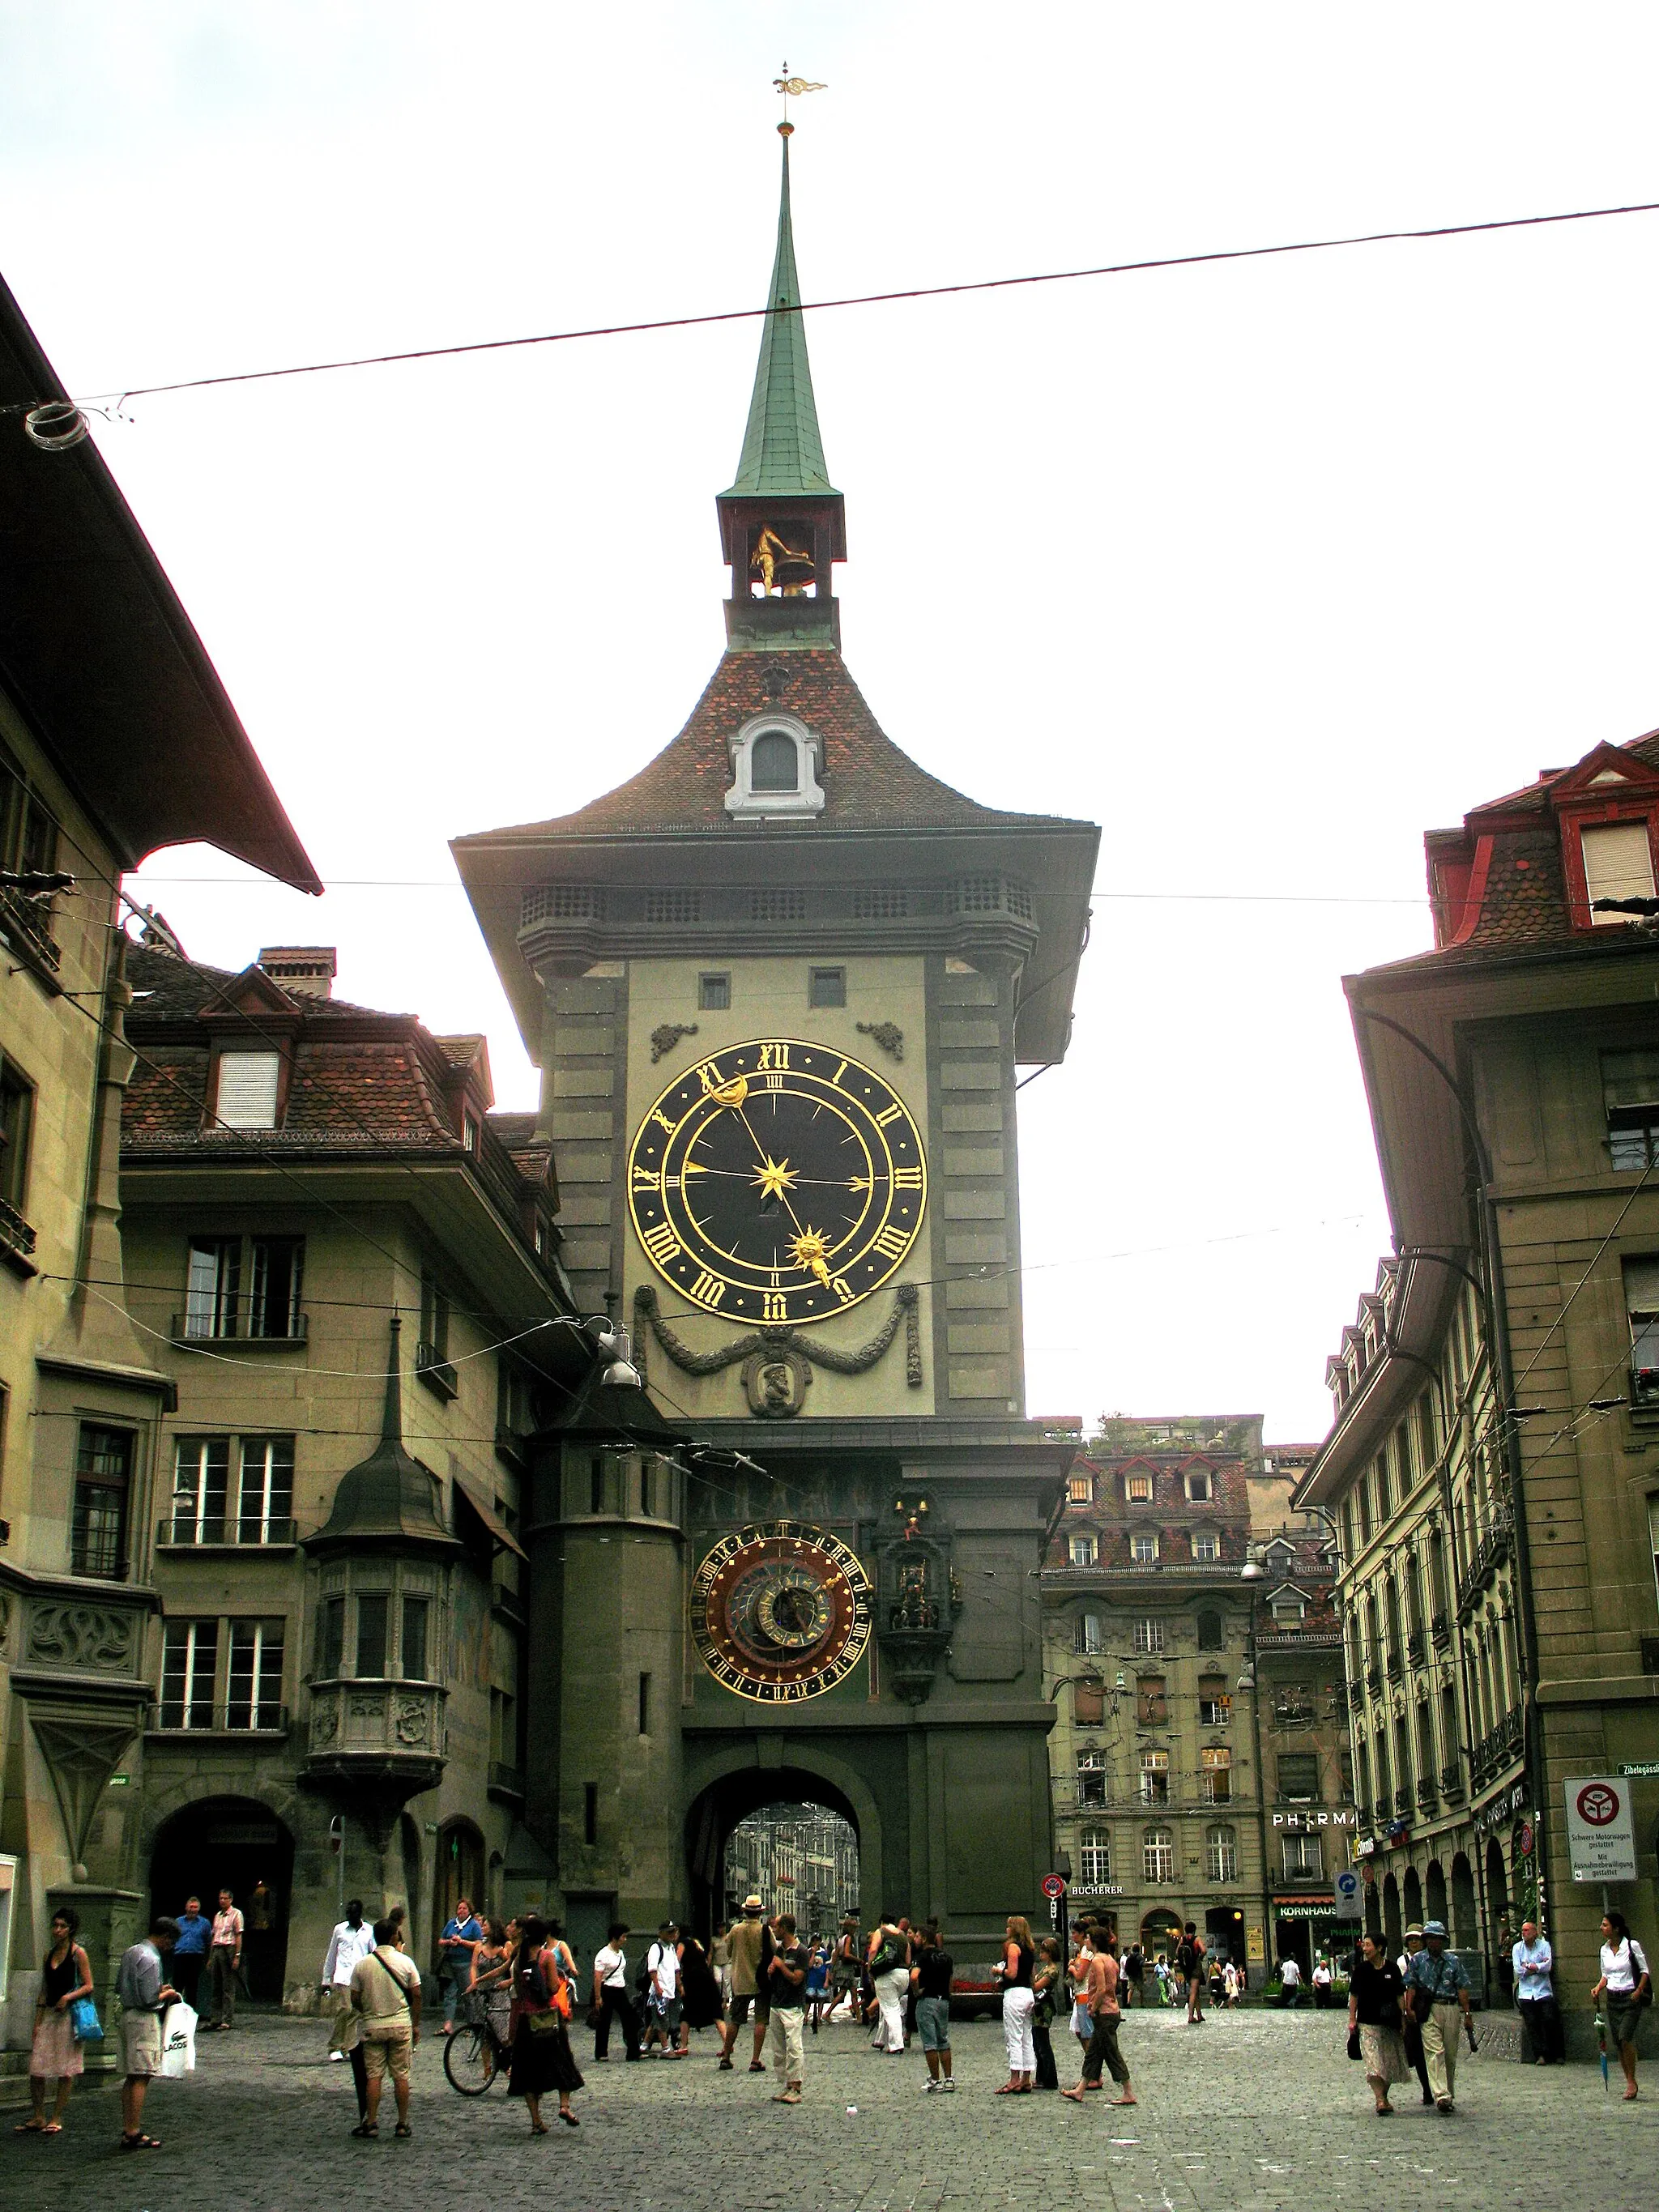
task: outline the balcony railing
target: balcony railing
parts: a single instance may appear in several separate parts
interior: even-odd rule
[[[1364,1703],[1364,1686],[1359,1680],[1353,1680],[1348,1683],[1348,1701],[1351,1710],[1357,1713],[1362,1710]]]
[[[1509,1558],[1511,1547],[1510,1533],[1507,1521],[1498,1521],[1480,1538],[1474,1555],[1458,1586],[1457,1618],[1464,1622],[1474,1613],[1481,1594],[1492,1583],[1499,1566]]]
[[[18,1273],[33,1273],[32,1256],[36,1248],[37,1231],[15,1207],[0,1199],[0,1250],[20,1264]]]
[[[1394,1802],[1396,1816],[1408,1816],[1413,1808],[1414,1802],[1413,1793],[1409,1786],[1402,1786],[1395,1791]]]
[[[306,1764],[308,1773],[331,1779],[400,1778],[415,1790],[436,1785],[447,1758],[446,1688],[436,1684],[374,1680],[327,1682],[313,1685]]]
[[[304,1311],[275,1316],[283,1327],[254,1326],[251,1297],[214,1299],[212,1311],[172,1316],[171,1339],[179,1345],[216,1344],[245,1345],[264,1348],[303,1346],[307,1340],[307,1316]]]
[[[1391,1645],[1388,1651],[1386,1660],[1386,1672],[1389,1680],[1397,1682],[1402,1678],[1404,1668],[1404,1657],[1398,1645]]]
[[[297,1540],[296,1524],[292,1518],[254,1517],[200,1518],[194,1516],[165,1518],[157,1524],[157,1546],[171,1547],[275,1547],[293,1546]]]
[[[1517,1711],[1509,1715],[1474,1747],[1471,1761],[1473,1785],[1478,1791],[1516,1759],[1522,1750],[1523,1726],[1521,1713]]]
[[[487,1785],[489,1792],[520,1799],[526,1795],[526,1778],[523,1770],[516,1765],[494,1760],[489,1763]]]
[[[1426,1639],[1421,1628],[1411,1631],[1407,1638],[1407,1655],[1409,1663],[1414,1666],[1421,1666],[1426,1658]]]
[[[452,1400],[457,1395],[459,1387],[454,1367],[441,1354],[436,1347],[423,1342],[416,1346],[416,1370],[417,1379],[435,1395],[443,1400]]]
[[[1437,1650],[1444,1650],[1450,1646],[1450,1626],[1447,1614],[1442,1612],[1436,1613],[1431,1623],[1430,1634],[1433,1646]]]
[[[11,886],[0,887],[0,929],[15,951],[33,968],[55,979],[60,965],[61,953],[49,930],[50,904],[29,896]]]
[[[157,1708],[152,1732],[171,1735],[230,1734],[284,1735],[289,1725],[289,1708],[281,1703],[264,1700],[214,1705],[173,1703],[163,1698]]]
[[[1199,1802],[1206,1804],[1224,1804],[1231,1802],[1231,1772],[1205,1771],[1197,1778]]]
[[[1382,1675],[1381,1668],[1372,1663],[1366,1670],[1365,1681],[1367,1690],[1373,1698],[1380,1697],[1382,1688]]]
[[[1432,1814],[1437,1809],[1437,1793],[1433,1780],[1425,1777],[1419,1779],[1416,1787],[1416,1799],[1419,1808],[1426,1814]]]
[[[1440,1794],[1449,1804],[1455,1804],[1462,1802],[1465,1794],[1460,1767],[1455,1763],[1442,1769],[1439,1778]]]

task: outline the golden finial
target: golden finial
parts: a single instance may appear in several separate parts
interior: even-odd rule
[[[774,81],[775,88],[782,97],[784,118],[778,126],[780,133],[786,138],[793,135],[794,126],[788,121],[788,101],[791,97],[798,98],[813,91],[828,88],[827,84],[791,76],[787,60],[782,64],[782,75]]]

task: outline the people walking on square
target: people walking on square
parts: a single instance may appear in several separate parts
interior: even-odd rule
[[[950,1998],[955,1961],[946,1948],[938,1923],[929,1923],[916,1954],[912,1972],[916,1993],[917,2030],[928,2075],[927,2093],[954,2092],[950,2026]]]
[[[691,2033],[709,2027],[720,2027],[723,2021],[723,2006],[719,1982],[709,1959],[700,1941],[683,1929],[680,1936],[680,1990],[679,2054],[689,2055]]]
[[[857,1918],[849,1915],[842,1920],[832,1949],[830,2018],[843,2002],[854,2017],[861,1978],[861,1950]]]
[[[82,2047],[73,2033],[72,2008],[78,1999],[92,1997],[94,1984],[88,1953],[76,1941],[80,1921],[73,1909],[65,1907],[52,1915],[50,1944],[42,1966],[36,2001],[29,2066],[32,2117],[15,2129],[15,2133],[58,2134],[75,2080],[83,2073]],[[47,2083],[56,2085],[52,2118],[46,2117]]]
[[[349,2061],[352,2069],[360,2123],[368,2117],[366,2063],[362,2052],[360,2026],[351,1998],[351,1983],[356,1966],[374,1948],[374,1930],[364,1922],[362,1901],[353,1899],[347,1903],[345,1917],[333,1929],[321,1970],[321,1987],[334,2006],[334,2021],[330,2055],[331,2062]]]
[[[1176,1955],[1177,1976],[1186,1995],[1188,2024],[1203,2024],[1204,2015],[1202,2008],[1205,1972],[1205,1947],[1196,1930],[1195,1922],[1188,1920],[1185,1924]]]
[[[160,2069],[162,2053],[161,2027],[162,2011],[180,1994],[167,1978],[163,1961],[177,1938],[177,1923],[167,1916],[152,1917],[148,1935],[125,1951],[116,1976],[115,1994],[122,2008],[119,2027],[123,2083],[121,2150],[133,2152],[160,2148],[160,2140],[143,2131],[142,2115],[149,2083]]]
[[[1300,2005],[1302,1973],[1299,1962],[1294,1954],[1288,1954],[1281,1960],[1279,1974],[1280,1988],[1279,2008],[1297,2008]]]
[[[1616,2046],[1626,2084],[1624,2094],[1626,2102],[1637,2100],[1637,2037],[1644,1999],[1650,1994],[1651,1982],[1648,1961],[1640,1944],[1632,1936],[1623,1912],[1609,1909],[1601,1921],[1601,1975],[1591,1993],[1593,2003],[1605,2002],[1608,2038]]]
[[[575,1972],[574,1958],[561,1936],[557,1923],[532,1914],[523,1918],[513,1973],[514,2005],[511,2068],[507,2094],[525,2099],[533,2136],[549,2133],[540,2111],[542,2097],[550,2089],[556,2094],[560,2119],[572,2128],[580,2124],[570,2107],[571,2094],[585,2084],[570,2048],[566,2024],[570,2012]]]
[[[1404,1982],[1420,2028],[1428,2082],[1437,2107],[1443,2115],[1454,2112],[1460,2011],[1463,2020],[1470,2019],[1469,1978],[1460,1960],[1447,1948],[1448,1931],[1443,1923],[1431,1918],[1424,1923],[1425,1948],[1412,1957]]]
[[[1391,2116],[1395,2111],[1389,2098],[1389,2087],[1411,2078],[1401,2026],[1404,1985],[1399,1966],[1388,1957],[1381,1939],[1369,1934],[1363,1936],[1349,1981],[1348,2027],[1351,2038],[1357,2036],[1361,2057],[1378,2116]]]
[[[1064,1972],[1058,1939],[1051,1936],[1040,1940],[1033,1968],[1032,1990],[1031,2035],[1036,2060],[1034,2087],[1040,2091],[1055,2091],[1059,2085],[1050,2033],[1057,2003],[1064,2000]]]
[[[1067,1971],[1071,1997],[1070,2032],[1085,2049],[1091,2035],[1093,2023],[1089,2007],[1089,1972],[1095,1946],[1092,1923],[1085,1917],[1076,1923],[1073,1931],[1073,1954]]]
[[[809,1945],[809,1963],[805,1990],[805,2008],[811,2033],[815,2035],[819,2032],[820,2018],[829,2002],[830,1946],[820,1937]]]
[[[1122,2008],[1126,2010],[1143,2003],[1143,1990],[1146,1961],[1144,1949],[1139,1942],[1134,1942],[1123,1955],[1120,1981]]]
[[[742,2027],[753,2012],[753,2046],[748,2070],[754,2074],[765,2071],[762,2055],[769,2011],[769,1990],[765,1981],[763,1960],[769,1948],[761,1897],[752,1893],[743,1901],[743,1917],[732,1929],[729,1938],[732,1993],[720,2063],[721,2070],[731,2070],[734,2047]]]
[[[1419,2082],[1423,2106],[1432,2106],[1435,2100],[1429,2081],[1419,2026],[1413,2010],[1408,2005],[1402,2013],[1403,2037],[1407,2061]],[[1404,1949],[1395,1961],[1404,1982],[1413,1957],[1424,1948],[1423,1928],[1414,1922],[1404,1931]]]
[[[1553,1988],[1553,1949],[1531,1917],[1522,1921],[1520,1938],[1512,1947],[1510,1960],[1516,2002],[1528,2032],[1536,2065],[1561,2064],[1565,2060],[1565,2040],[1559,2007]]]
[[[1322,1952],[1316,1956],[1311,1978],[1315,2009],[1330,2008],[1334,2002],[1333,1992],[1334,1972],[1329,1960]]]
[[[1002,1955],[994,1970],[1002,1989],[1001,2014],[1009,2072],[1009,2081],[994,2093],[1000,2094],[1031,2094],[1035,2086],[1036,2051],[1030,2027],[1033,2007],[1032,1977],[1036,1954],[1028,1922],[1018,1914],[1007,1917]]]
[[[709,1954],[709,1961],[719,1984],[720,2015],[724,2016],[731,1998],[730,1922],[721,1921],[716,1926]]]
[[[625,1947],[630,1931],[625,1923],[618,1922],[610,1925],[606,1944],[595,1954],[592,1967],[592,2022],[595,2036],[594,2063],[606,2063],[612,2023],[621,2024],[627,2060],[636,2061],[641,2057],[640,2024],[628,1985]]]
[[[357,2013],[366,2078],[366,2108],[352,2136],[368,2141],[379,2137],[378,2115],[385,2080],[391,2075],[397,2112],[396,2136],[410,2138],[410,2070],[412,2051],[419,2044],[422,2007],[421,1978],[416,1962],[404,1953],[402,1923],[388,1917],[374,1923],[374,1948],[354,1967],[350,1983],[351,2002]]]
[[[482,2016],[503,2049],[510,2045],[511,1974],[518,1931],[514,1923],[510,1929],[493,1917],[484,1918],[483,1938],[471,1952],[470,1978],[466,1996],[470,2016],[476,2020]]]
[[[808,1965],[807,1949],[797,1941],[794,1917],[784,1912],[775,1918],[769,1968],[769,2010],[766,2039],[778,2086],[772,2101],[793,2106],[800,2102],[804,2086],[804,1993]]]
[[[208,1958],[208,1980],[212,2008],[211,2028],[228,2031],[234,2026],[237,1980],[241,1964],[244,1935],[244,1918],[228,1888],[220,1889],[217,1911],[214,1916]]]
[[[482,1926],[472,1912],[469,1899],[464,1896],[458,1899],[454,1912],[446,1923],[439,1941],[439,1973],[442,1986],[442,2033],[446,2037],[454,2031],[458,2006],[471,1981],[472,1951],[483,1935]]]
[[[179,1917],[179,1937],[171,1960],[171,1972],[185,2002],[199,2012],[198,1987],[211,1939],[213,1921],[203,1913],[198,1896],[188,1896],[184,1913]]]
[[[870,1939],[867,1961],[879,2011],[876,2029],[871,2039],[872,2050],[890,2055],[902,2052],[905,2045],[904,2017],[909,1978],[910,1946],[898,1916],[885,1911]]]
[[[1121,2003],[1119,1993],[1121,1980],[1115,1937],[1108,1932],[1097,1932],[1089,1962],[1085,1996],[1092,2024],[1090,2043],[1085,2052],[1079,2083],[1061,2094],[1071,2101],[1081,2103],[1086,2093],[1100,2088],[1103,2070],[1109,2072],[1121,2094],[1111,2101],[1117,2106],[1136,2105],[1129,2069],[1120,2048]]]

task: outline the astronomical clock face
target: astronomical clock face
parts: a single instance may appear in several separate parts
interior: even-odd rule
[[[872,1625],[870,1583],[857,1554],[836,1537],[805,1523],[780,1521],[747,1526],[716,1545],[699,1566],[691,1589],[691,1626],[698,1651],[711,1674],[736,1693],[758,1701],[782,1703],[804,1700],[830,1689],[853,1668],[866,1648]]]
[[[820,1042],[756,1041],[724,1050],[668,1085],[640,1125],[629,1154],[629,1200],[635,1227],[654,1268],[687,1298],[738,1322],[798,1324],[818,1322],[866,1297],[892,1275],[918,1237],[926,1202],[926,1161],[921,1133],[907,1106],[878,1073]]]

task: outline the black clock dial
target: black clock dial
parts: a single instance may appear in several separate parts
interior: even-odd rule
[[[820,1042],[755,1040],[720,1053],[671,1083],[642,1121],[629,1153],[629,1199],[635,1231],[654,1268],[689,1299],[737,1321],[795,1325],[821,1320],[856,1303],[884,1283],[908,1254],[920,1230],[926,1202],[926,1160],[921,1133],[906,1104],[879,1074]]]
[[[870,1582],[856,1553],[839,1538],[807,1524],[780,1521],[748,1526],[722,1540],[703,1559],[693,1581],[690,1605],[692,1633],[702,1662],[716,1680],[738,1694],[762,1702],[796,1702],[820,1694],[843,1679],[866,1651],[871,1628]]]

